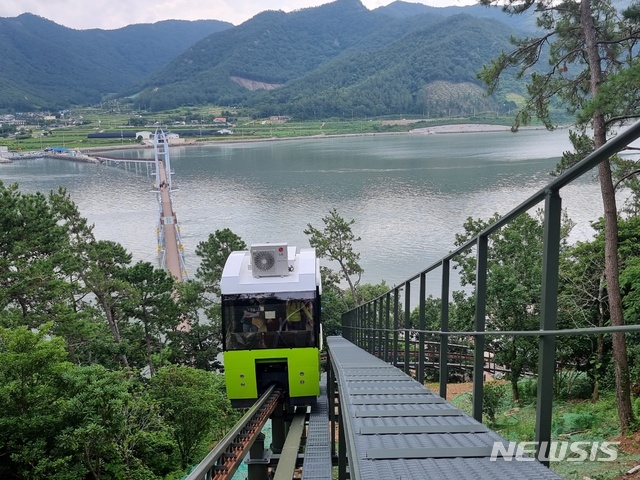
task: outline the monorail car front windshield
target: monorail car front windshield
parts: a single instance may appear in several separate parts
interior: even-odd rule
[[[222,295],[222,314],[225,351],[264,349],[318,347],[319,331],[319,299],[316,291],[306,292],[250,293]]]

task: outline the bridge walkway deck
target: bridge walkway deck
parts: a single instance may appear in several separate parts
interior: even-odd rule
[[[161,214],[160,223],[164,233],[165,243],[165,260],[166,270],[174,276],[178,282],[183,282],[183,275],[180,257],[179,244],[176,230],[177,226],[177,220],[173,208],[169,188],[163,186],[160,191],[161,201]],[[158,161],[161,185],[167,184],[167,175],[164,162]]]

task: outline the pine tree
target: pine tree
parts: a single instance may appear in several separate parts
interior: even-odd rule
[[[577,131],[571,135],[576,152],[563,157],[559,170],[567,168],[604,144],[612,130],[630,118],[640,116],[637,108],[638,82],[627,83],[625,97],[608,95],[609,90],[605,86],[634,65],[633,52],[640,38],[640,25],[637,5],[619,13],[610,0],[566,0],[559,2],[548,0],[507,0],[502,9],[509,13],[520,14],[533,9],[537,15],[537,24],[542,33],[538,37],[513,40],[516,49],[509,53],[503,53],[478,75],[493,93],[502,73],[510,67],[519,67],[518,76],[530,75],[528,79],[526,103],[516,116],[514,127],[528,123],[534,114],[550,129],[554,127],[550,112],[551,101],[560,100],[569,112],[577,114],[576,123]],[[619,278],[617,210],[612,162],[608,159],[599,164],[598,171],[604,210],[605,234],[605,273],[609,303],[611,325],[618,326],[624,324]],[[623,431],[631,430],[634,420],[631,404],[629,374],[624,333],[613,333],[613,339],[617,401],[620,423]],[[548,53],[549,65],[544,73],[540,73],[542,60]],[[488,6],[503,3],[496,0],[479,0]]]

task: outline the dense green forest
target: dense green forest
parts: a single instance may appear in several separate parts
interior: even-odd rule
[[[94,239],[90,228],[64,190],[47,194],[23,194],[14,186],[0,185],[0,252],[0,478],[165,478],[173,478],[205,453],[207,445],[216,439],[236,418],[224,394],[224,383],[215,360],[220,338],[215,323],[201,324],[197,318],[199,283],[175,284],[171,276],[147,263],[131,264],[131,255],[119,244]],[[177,328],[181,320],[192,325],[190,333]]]
[[[10,479],[44,478],[57,479],[176,479],[205,456],[208,450],[239,418],[226,397],[221,366],[216,359],[221,349],[219,281],[228,253],[246,248],[245,243],[228,229],[217,230],[195,248],[200,261],[195,280],[177,284],[170,274],[146,262],[132,263],[132,255],[117,243],[95,239],[92,230],[64,190],[32,194],[22,193],[17,186],[0,183],[0,341],[0,477]],[[340,314],[353,304],[337,285],[337,276],[331,275],[324,281],[329,291],[325,300],[326,335],[338,333]]]
[[[214,20],[188,21],[171,20],[150,24],[132,25],[115,30],[76,30],[64,27],[46,19],[30,14],[23,14],[14,18],[0,18],[0,55],[2,62],[0,73],[0,108],[9,111],[31,111],[45,109],[61,109],[76,105],[94,104],[134,83],[138,82],[165,66],[169,61],[197,41],[215,32],[230,28],[231,24]]]
[[[504,92],[491,99],[484,95],[477,77],[482,65],[508,45],[508,38],[517,32],[499,21],[462,14],[449,16],[432,13],[423,13],[398,17],[388,15],[384,10],[368,11],[358,0],[341,0],[329,4],[288,14],[268,11],[231,30],[212,35],[190,48],[141,86],[129,91],[140,106],[152,111],[205,102],[254,108],[257,116],[286,115],[300,119],[337,117],[348,115],[360,118],[392,114],[440,114],[451,109],[456,113],[507,108]],[[454,86],[469,83],[478,87],[478,91],[464,94],[459,98],[440,98],[428,89],[435,82],[446,82]],[[509,86],[518,90],[516,83]]]

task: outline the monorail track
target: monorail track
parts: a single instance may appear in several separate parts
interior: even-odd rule
[[[237,469],[245,455],[253,445],[260,434],[263,427],[282,399],[283,392],[272,385],[246,413],[234,427],[214,448],[188,476],[186,480],[217,480],[230,479]]]

